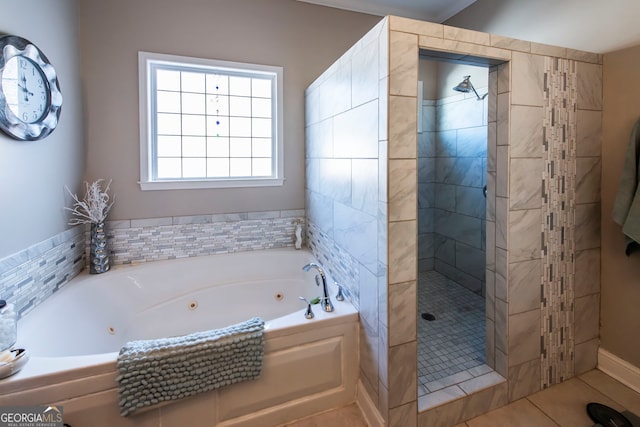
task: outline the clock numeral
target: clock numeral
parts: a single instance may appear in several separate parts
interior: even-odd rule
[[[27,68],[27,61],[25,59],[21,58],[19,60],[19,64],[20,68],[25,69]]]
[[[24,121],[28,121],[29,119],[28,113],[26,112],[24,112],[23,115],[23,119]]]

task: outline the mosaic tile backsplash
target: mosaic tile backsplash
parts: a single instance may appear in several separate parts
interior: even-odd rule
[[[107,222],[108,242],[113,264],[151,261],[194,256],[293,246],[295,241],[295,226],[301,225],[303,238],[305,225],[305,210],[285,210],[279,211],[174,217]],[[15,304],[20,316],[24,315],[63,286],[84,268],[89,257],[88,252],[89,227],[77,226],[13,255],[0,260],[0,297]]]
[[[0,260],[0,297],[14,304],[20,317],[27,313],[44,300],[62,287],[85,267],[84,249],[84,236],[80,227],[75,227],[52,237],[20,252]]]
[[[135,262],[144,262],[225,253],[294,246],[296,224],[302,225],[304,237],[304,210],[284,210],[278,211],[192,216],[170,217],[136,220],[116,221],[107,221],[106,225],[112,264],[125,264]]]
[[[327,268],[329,275],[342,286],[348,300],[358,307],[359,295],[359,274],[358,261],[353,258],[349,253],[343,250],[340,246],[318,227],[313,223],[309,221],[307,232],[308,246],[320,263]]]
[[[541,361],[542,365],[541,386],[545,388],[574,376],[574,330],[575,216],[577,80],[575,61],[546,57],[545,61],[544,80],[543,158],[544,162],[542,204],[543,221],[542,228],[542,250],[543,270],[541,296]]]

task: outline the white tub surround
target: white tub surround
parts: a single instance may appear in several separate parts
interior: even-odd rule
[[[107,274],[97,276],[82,274],[64,289],[19,322],[18,343],[31,350],[31,360],[18,374],[0,382],[0,405],[58,404],[64,406],[65,422],[70,424],[100,426],[174,424],[211,426],[273,426],[354,401],[358,368],[358,313],[350,303],[334,301],[335,312],[327,313],[314,306],[315,318],[307,321],[304,316],[305,307],[297,297],[315,298],[322,291],[315,286],[314,274],[304,272],[301,267],[315,258],[308,252],[287,248],[209,256],[116,267]],[[248,319],[254,315],[265,319],[265,354],[262,373],[259,379],[213,391],[124,418],[119,415],[116,359],[119,348],[129,340],[171,336],[221,327]],[[331,296],[338,290],[331,286]]]

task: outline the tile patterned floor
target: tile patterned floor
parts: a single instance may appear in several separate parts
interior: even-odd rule
[[[492,427],[497,426],[530,427],[572,427],[585,426],[590,427],[595,424],[588,416],[586,410],[587,403],[594,402],[605,404],[626,415],[634,425],[639,425],[637,416],[640,412],[640,394],[636,392],[598,370],[592,370],[578,377],[544,390],[456,426],[457,427]]]
[[[626,415],[634,425],[640,426],[639,420],[635,415],[640,414],[640,394],[598,370],[593,370],[582,375],[490,412],[457,425],[456,427],[589,427],[595,424],[586,414],[586,403],[597,402],[610,406]],[[367,425],[357,406],[352,405],[309,417],[285,426],[289,427],[366,427]]]
[[[485,302],[483,298],[435,271],[420,273],[418,285],[418,369],[419,395],[435,391],[441,388],[465,381],[488,372],[485,363]],[[426,312],[433,314],[437,318],[431,322],[421,318],[421,314]]]

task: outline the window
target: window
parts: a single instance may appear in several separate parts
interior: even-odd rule
[[[239,63],[139,52],[141,155],[141,174],[140,185],[143,190],[268,186],[282,185],[282,67],[277,67]]]

